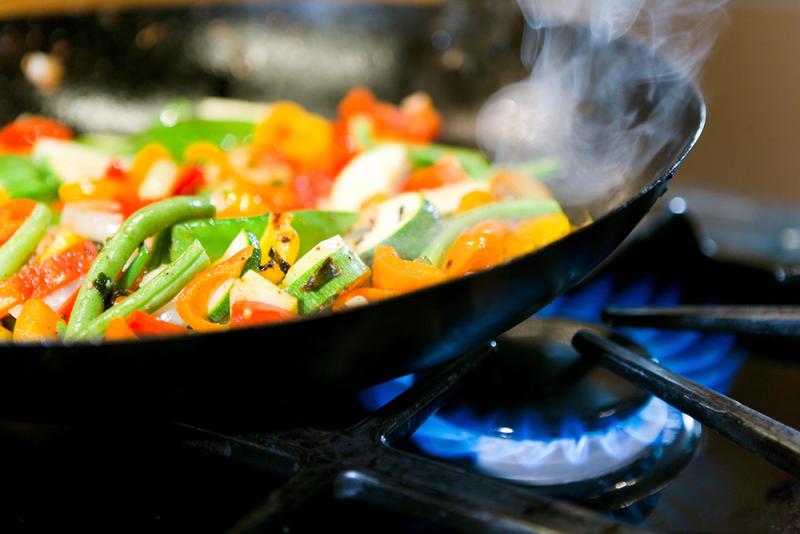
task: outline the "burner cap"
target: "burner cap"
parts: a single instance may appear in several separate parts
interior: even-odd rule
[[[639,410],[648,402],[650,396],[623,379],[578,354],[571,346],[572,335],[583,327],[610,337],[640,353],[645,354],[642,349],[600,327],[567,321],[550,319],[538,319],[524,322],[500,337],[494,346],[495,353],[481,371],[469,378],[447,405],[469,406],[481,419],[491,414],[499,428],[514,429],[521,419],[528,421],[533,417],[537,427],[527,429],[534,437],[543,438],[576,437],[571,434],[606,428],[614,421],[625,418]]]

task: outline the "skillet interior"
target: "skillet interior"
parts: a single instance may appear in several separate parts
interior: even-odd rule
[[[0,119],[7,121],[23,111],[44,111],[85,130],[127,130],[142,127],[163,103],[173,98],[213,94],[244,98],[292,98],[328,114],[346,89],[358,83],[373,86],[382,98],[398,99],[418,88],[430,92],[446,118],[448,140],[470,144],[474,115],[481,103],[498,88],[525,75],[517,57],[522,24],[513,3],[477,3],[467,10],[461,2],[438,7],[348,7],[329,3],[319,12],[306,3],[287,8],[274,6],[117,12],[0,23],[0,74],[5,88],[0,96]],[[274,326],[209,335],[99,346],[5,346],[0,360],[0,415],[27,418],[63,419],[127,411],[137,413],[261,416],[266,404],[355,389],[442,362],[480,344],[516,324],[586,276],[617,247],[656,200],[698,136],[704,122],[704,105],[695,88],[677,76],[624,88],[632,108],[646,117],[665,97],[684,103],[675,113],[673,141],[658,152],[645,171],[588,208],[596,222],[549,247],[505,265],[420,292],[345,313]],[[20,61],[31,48],[62,54],[66,75],[59,89],[47,95],[35,90],[20,72]],[[614,46],[620,62],[641,58],[646,52],[627,41]],[[586,35],[578,28],[562,28],[551,36],[568,46]],[[592,102],[587,112],[603,107],[603,102]]]

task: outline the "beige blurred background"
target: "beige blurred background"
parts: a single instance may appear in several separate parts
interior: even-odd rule
[[[679,176],[677,185],[699,185],[705,187],[722,188],[748,195],[787,201],[800,206],[800,53],[800,0],[730,0],[728,23],[711,55],[705,68],[702,86],[709,105],[709,122],[704,135]],[[163,5],[187,3],[241,3],[242,0],[85,0],[0,0],[0,16],[11,16],[34,12],[47,12],[72,8],[123,5]],[[385,3],[437,3],[443,0],[378,0]],[[376,0],[360,0],[367,4]]]
[[[709,118],[706,130],[697,148],[690,156],[678,179],[679,184],[697,184],[729,189],[743,194],[789,201],[800,206],[800,0],[732,0],[728,25],[723,32],[706,65],[702,85],[709,106]]]

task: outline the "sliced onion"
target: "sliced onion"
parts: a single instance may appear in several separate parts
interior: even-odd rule
[[[42,300],[56,312],[60,312],[64,305],[78,288],[79,288],[84,278],[80,277],[55,290],[42,298]]]
[[[113,202],[85,201],[65,204],[61,216],[61,224],[69,228],[78,234],[98,242],[103,242],[117,231],[125,219],[119,211],[120,207],[118,203]]]
[[[49,307],[60,314],[62,308],[65,304],[79,287],[84,278],[80,277],[71,281],[41,298]],[[16,319],[19,315],[22,309],[21,304],[10,309],[8,313]]]
[[[186,324],[176,309],[176,305],[175,298],[158,310],[153,315],[160,320],[184,327],[186,326]]]

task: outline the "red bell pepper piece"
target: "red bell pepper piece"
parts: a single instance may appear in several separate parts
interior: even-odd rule
[[[133,333],[140,337],[153,336],[169,336],[174,335],[187,334],[189,331],[185,328],[175,324],[160,320],[144,312],[136,310],[126,319],[126,323]]]
[[[231,310],[230,327],[243,327],[274,323],[283,321],[294,318],[297,315],[286,310],[264,303],[244,300],[235,302],[232,306]]]
[[[42,138],[51,138],[68,140],[73,138],[71,130],[59,122],[45,117],[34,116],[19,119],[5,126],[0,132],[0,147],[10,152],[23,153],[28,153],[36,142]]]

